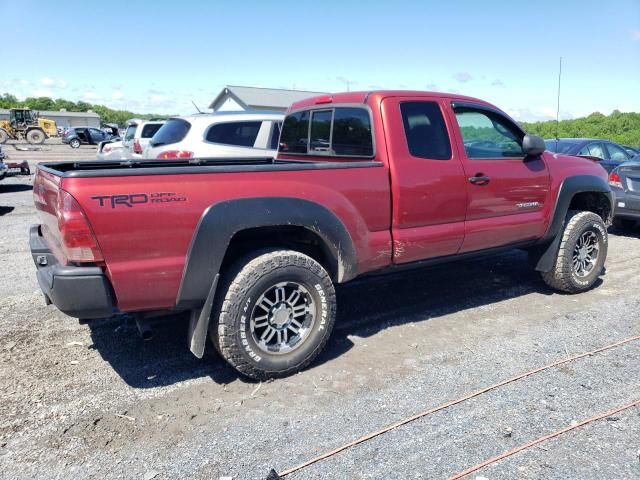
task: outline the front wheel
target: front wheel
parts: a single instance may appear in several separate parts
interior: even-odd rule
[[[28,131],[26,135],[26,139],[29,144],[42,144],[45,140],[46,137],[43,131],[39,129],[33,129]]]
[[[602,273],[607,254],[608,242],[608,236],[606,228],[600,216],[594,213],[586,211],[570,211],[567,216],[566,225],[563,232],[560,247],[553,268],[548,272],[543,272],[542,276],[546,284],[555,289],[569,293],[577,293],[587,290],[592,287]]]
[[[334,287],[326,270],[312,258],[299,252],[288,250],[278,250],[263,253],[239,262],[231,269],[224,298],[217,309],[218,319],[212,319],[210,335],[214,344],[222,357],[244,376],[259,380],[282,377],[298,372],[311,363],[320,352],[329,338],[335,320],[336,310],[336,300]]]

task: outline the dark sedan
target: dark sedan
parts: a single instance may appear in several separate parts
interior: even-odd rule
[[[92,127],[73,127],[65,130],[61,139],[63,143],[69,144],[73,148],[79,148],[81,144],[97,145],[101,142],[111,139],[114,134]]]
[[[622,163],[628,161],[633,157],[624,148],[619,145],[609,141],[600,139],[576,138],[563,138],[559,139],[545,140],[546,149],[552,152],[570,155],[590,157],[597,159],[600,164],[609,172]]]
[[[623,163],[614,169],[609,175],[609,184],[615,197],[614,210],[614,223],[618,228],[627,229],[633,228],[640,220],[640,155],[633,158],[631,161]]]

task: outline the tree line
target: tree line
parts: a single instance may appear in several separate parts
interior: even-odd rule
[[[4,109],[17,108],[29,108],[36,111],[59,111],[63,109],[70,112],[87,112],[89,109],[99,115],[103,124],[108,123],[116,124],[121,127],[125,127],[128,120],[134,118],[138,118],[150,120],[166,118],[172,115],[148,114],[135,113],[127,110],[116,110],[102,105],[92,104],[82,101],[74,102],[63,99],[53,99],[49,97],[28,97],[21,101],[15,96],[9,93],[5,93],[0,96],[0,108]]]
[[[579,138],[594,138],[607,139],[620,144],[630,146],[640,146],[640,113],[630,112],[625,113],[615,110],[608,116],[598,112],[593,113],[586,117],[568,120],[563,120],[558,123],[554,120],[541,122],[529,123],[525,122],[521,124],[527,132],[540,136],[546,139],[574,137]]]

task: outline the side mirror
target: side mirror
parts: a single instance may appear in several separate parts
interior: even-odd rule
[[[530,134],[526,134],[523,139],[522,148],[524,153],[528,156],[537,156],[544,152],[546,148],[543,138]]]

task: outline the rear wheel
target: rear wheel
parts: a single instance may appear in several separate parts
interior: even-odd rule
[[[70,147],[76,149],[80,147],[81,143],[79,139],[71,139],[69,143]]]
[[[223,299],[215,312],[218,316],[211,324],[210,335],[221,356],[243,375],[259,380],[287,376],[303,369],[315,359],[328,340],[335,320],[336,302],[334,287],[328,274],[321,265],[307,255],[292,250],[279,250],[262,253],[239,262],[231,269]]]
[[[31,129],[33,130],[29,130],[26,134],[26,139],[29,144],[42,144],[45,140],[46,137],[43,131],[39,129]]]
[[[570,211],[567,216],[565,228],[563,232],[558,254],[551,271],[542,273],[543,280],[552,288],[569,293],[577,293],[590,289],[602,273],[607,254],[608,236],[606,228],[601,218],[597,214],[586,211]]]

